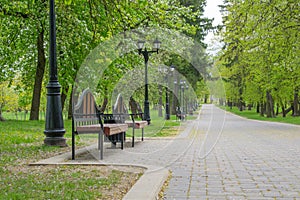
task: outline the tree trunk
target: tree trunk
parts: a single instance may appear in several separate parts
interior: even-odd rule
[[[274,109],[274,105],[272,96],[269,90],[268,92],[267,90],[266,95],[266,114],[268,118],[272,118],[275,117]]]
[[[2,109],[0,107],[0,121],[5,121],[4,117],[2,115]]]
[[[243,90],[241,84],[242,86],[242,81],[240,78],[238,82],[239,88],[239,97],[238,101],[239,111],[243,111],[243,100],[242,96],[243,94]]]
[[[241,96],[239,99],[238,105],[239,111],[243,111],[243,101]]]
[[[35,78],[33,93],[32,101],[31,105],[30,120],[38,120],[39,118],[40,99],[41,95],[42,82],[44,74],[46,61],[45,55],[44,42],[44,27],[42,27],[40,31],[39,29],[39,32],[37,40],[38,60],[36,71]]]
[[[285,110],[285,115],[289,113],[289,112],[293,110],[293,106],[290,107]]]
[[[286,117],[286,111],[284,103],[281,101],[280,104],[281,104],[282,112],[282,117]]]
[[[172,108],[171,106],[172,110],[171,108],[171,114],[174,115],[176,114],[176,110],[177,106],[178,103],[177,98],[174,92],[172,92]]]
[[[262,101],[260,104],[260,116],[264,116],[265,112],[265,103]]]
[[[204,97],[204,104],[207,104],[208,100],[208,96],[206,94]]]
[[[298,91],[296,88],[294,92],[293,108],[293,116],[299,116],[299,108],[298,101],[299,103]]]
[[[108,98],[106,97],[104,97],[103,102],[100,108],[100,112],[103,113],[104,113],[104,112],[106,109],[108,102]]]
[[[68,119],[71,119],[72,118],[73,110],[72,111],[73,105],[73,96],[74,92],[73,94],[74,87],[72,85],[71,91],[72,89],[71,94],[69,100],[68,115]]]
[[[219,105],[222,106],[224,105],[224,101],[223,98],[220,98],[219,101]]]
[[[163,86],[159,85],[159,95],[158,110],[158,116],[161,117],[163,116],[162,111],[162,87]]]
[[[72,119],[72,105],[73,97],[71,94],[69,100],[68,113],[68,119]]]
[[[248,104],[248,109],[249,111],[252,110],[252,104]]]
[[[228,99],[228,101],[227,102],[229,103],[227,103],[229,107],[230,107],[231,110],[233,106],[233,101]]]
[[[62,112],[64,110],[64,106],[66,101],[69,89],[69,86],[66,86],[66,87],[62,89],[61,98]]]
[[[259,102],[257,102],[256,109],[256,113],[260,113],[260,106]]]

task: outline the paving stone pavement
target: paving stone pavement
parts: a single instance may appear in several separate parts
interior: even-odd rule
[[[227,113],[213,105],[203,105],[200,118],[194,126],[196,126],[196,133],[192,144],[185,153],[175,162],[169,167],[172,171],[172,178],[165,192],[165,199],[271,199],[300,199],[300,126],[287,125],[278,123],[261,122],[252,120],[247,120],[231,114]]]
[[[168,138],[152,139],[147,138],[144,142],[136,142],[135,148],[125,148],[120,154],[120,150],[105,148],[104,159],[98,162],[105,164],[118,164],[152,166],[146,173],[167,168],[173,173],[164,194],[164,199],[252,199],[300,199],[300,126],[250,120],[245,119],[226,112],[213,105],[203,105],[197,120],[185,122],[185,130],[177,137],[173,139]],[[88,151],[94,158],[98,158],[99,154],[95,148]]]

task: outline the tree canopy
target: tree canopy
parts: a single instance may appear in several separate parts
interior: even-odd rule
[[[69,104],[65,101],[70,98],[78,69],[88,54],[93,49],[100,43],[108,40],[117,34],[135,29],[141,27],[158,27],[172,29],[179,31],[190,36],[205,46],[202,42],[207,30],[211,28],[211,20],[203,17],[203,7],[206,5],[204,0],[199,1],[167,0],[152,1],[148,0],[131,1],[121,0],[67,0],[63,1],[56,1],[57,52],[57,58],[59,77],[59,81],[62,86],[62,105]],[[28,96],[29,93],[31,97],[31,102],[23,101],[23,104],[30,104],[30,119],[34,120],[38,119],[42,96],[45,92],[45,86],[48,81],[48,48],[49,44],[48,39],[48,26],[49,26],[48,15],[49,9],[47,0],[18,0],[14,1],[4,0],[0,3],[1,32],[0,33],[0,64],[1,68],[0,75],[0,83],[13,83],[15,76],[20,77],[20,81],[15,82],[17,91]],[[110,77],[109,81],[102,80],[102,83],[100,92],[105,93],[118,79],[125,71],[133,66],[133,63],[142,62],[133,55],[128,55],[123,59],[119,59],[111,63],[112,68],[108,75]],[[191,67],[186,64],[186,68]]]
[[[299,44],[300,16],[299,2],[295,0],[267,0],[235,1],[227,0],[223,8],[224,20],[224,26],[221,32],[221,35],[225,44],[224,49],[220,55],[221,62],[220,71],[222,71],[222,76],[226,79],[227,97],[228,101],[233,101],[239,105],[241,109],[244,104],[252,104],[256,103],[262,115],[266,114],[269,117],[275,117],[274,107],[281,107],[284,116],[288,105],[292,107],[294,115],[299,115],[299,103],[298,96],[300,83],[299,80],[300,76],[299,63],[300,48]]]

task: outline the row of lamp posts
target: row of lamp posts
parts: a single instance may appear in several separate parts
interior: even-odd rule
[[[166,88],[165,95],[165,99],[166,97],[165,102],[166,102],[165,107],[165,119],[168,120],[170,119],[170,109],[169,92],[169,79],[168,77],[173,75],[173,70],[174,72],[175,67],[176,66],[172,65],[169,67],[159,67],[158,71],[164,75],[164,80],[166,85],[165,90]]]
[[[174,87],[176,88],[175,91],[176,91],[180,90],[179,91],[180,96],[179,94],[180,107],[179,105],[176,109],[177,111],[178,112],[182,114],[186,114],[187,112],[187,102],[185,102],[185,90],[188,89],[188,86],[185,80],[180,80],[179,82],[176,80],[174,80]]]

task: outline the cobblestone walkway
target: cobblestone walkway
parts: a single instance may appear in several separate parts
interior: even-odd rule
[[[203,105],[197,120],[186,122],[186,129],[177,137],[172,139],[168,138],[147,139],[143,142],[136,142],[135,148],[126,148],[122,151],[114,149],[105,148],[104,159],[98,162],[105,164],[119,164],[152,166],[148,173],[165,168],[172,170],[172,177],[165,191],[164,198],[177,200],[186,199],[251,199],[255,200],[264,199],[300,199],[300,126],[296,126],[277,123],[263,122],[244,119],[226,112],[212,105]],[[89,161],[91,157],[99,158],[99,153],[95,148],[89,151],[90,157],[85,158]]]
[[[300,199],[300,126],[295,126],[276,123],[261,122],[243,119],[232,114],[226,113],[212,105],[203,105],[199,121],[198,119],[189,125],[194,129],[189,132],[192,137],[190,145],[182,155],[178,159],[168,166],[172,172],[172,178],[165,192],[165,199],[276,199]]]

